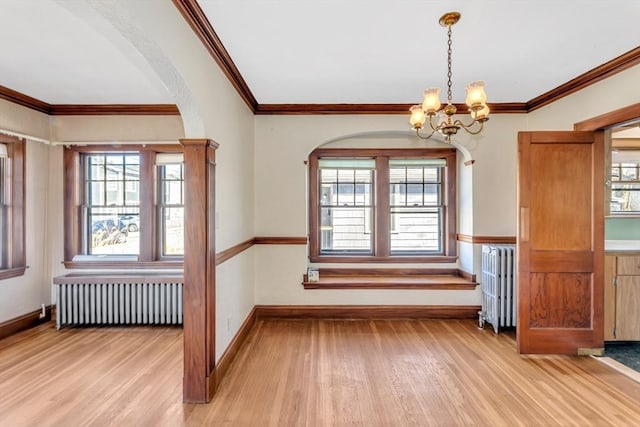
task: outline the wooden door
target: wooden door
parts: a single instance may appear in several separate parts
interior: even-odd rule
[[[604,193],[604,132],[556,132],[520,132],[518,136],[518,240],[517,244],[518,280],[518,311],[517,343],[519,353],[558,354],[573,354],[588,352],[604,347],[603,334]]]

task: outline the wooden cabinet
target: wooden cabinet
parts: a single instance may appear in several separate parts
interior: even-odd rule
[[[605,305],[604,328],[604,338],[608,341],[618,340],[623,341],[640,341],[640,255],[632,254],[607,254],[605,258],[605,290],[604,301]]]

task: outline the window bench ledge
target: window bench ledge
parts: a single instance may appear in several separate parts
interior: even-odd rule
[[[458,269],[325,269],[319,269],[319,280],[311,282],[307,280],[307,274],[304,275],[302,284],[305,289],[389,289],[434,290],[474,290],[478,284],[475,280],[475,276]]]

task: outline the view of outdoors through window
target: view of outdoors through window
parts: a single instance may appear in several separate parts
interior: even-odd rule
[[[612,165],[611,208],[611,214],[631,213],[636,214],[640,214],[640,151],[632,150],[634,151],[616,151],[612,153],[613,160]]]
[[[184,255],[184,169],[182,164],[168,164],[159,167],[158,173],[159,181],[160,219],[161,217],[162,256]]]
[[[136,153],[108,153],[106,154],[89,154],[85,156],[86,171],[85,190],[86,197],[85,214],[87,227],[88,255],[138,255],[140,251],[140,229],[147,225],[140,222],[140,156]],[[158,224],[157,236],[160,243],[161,256],[184,255],[184,173],[182,163],[159,165],[157,169],[158,180],[157,184]]]
[[[370,253],[372,249],[372,230],[371,225],[373,210],[373,200],[372,189],[375,160],[369,159],[340,160],[323,159],[319,160],[320,173],[320,208],[321,252],[344,251]]]
[[[441,170],[446,162],[438,160],[389,160],[390,192],[391,252],[419,252],[432,251],[439,252],[442,246],[441,225],[443,209],[441,194]]]
[[[133,255],[139,253],[139,245],[140,163],[138,154],[94,154],[86,156],[86,217],[89,230],[89,253],[94,255],[103,254]]]
[[[376,211],[374,192],[376,159],[332,159],[324,158],[318,160],[319,176],[320,251],[325,254],[338,253],[356,253],[369,254],[373,252],[375,226],[373,222],[376,215],[389,215],[390,231],[388,229],[391,254],[431,253],[441,253],[443,249],[443,233],[442,229],[444,209],[442,195],[442,172],[447,162],[443,159],[388,159],[389,193],[378,197],[388,197],[390,210],[386,212]]]

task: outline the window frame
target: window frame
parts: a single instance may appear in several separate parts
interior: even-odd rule
[[[362,149],[320,148],[313,151],[309,156],[309,189],[308,194],[309,236],[309,258],[311,262],[341,263],[368,262],[401,263],[426,262],[435,263],[448,263],[457,261],[456,223],[457,219],[457,150],[453,148],[421,149]],[[321,254],[321,243],[319,209],[319,158],[375,158],[376,165],[374,176],[373,251],[373,255],[347,254]],[[443,254],[427,255],[416,254],[406,255],[400,254],[392,255],[390,249],[390,195],[389,162],[390,158],[415,159],[444,159],[446,164],[443,176],[442,193],[444,209],[444,223],[442,236],[443,244]]]
[[[26,141],[21,138],[0,134],[0,143],[5,144],[7,148],[7,157],[9,161],[3,172],[3,184],[1,190],[8,201],[8,222],[7,252],[1,256],[6,256],[6,268],[0,270],[0,280],[24,275],[26,268],[26,243],[25,216],[25,199]]]
[[[63,154],[64,172],[64,264],[66,268],[80,269],[89,268],[122,269],[157,268],[183,268],[184,256],[162,257],[158,247],[157,184],[156,155],[162,153],[183,153],[183,147],[178,144],[158,144],[136,145],[131,144],[118,146],[104,145],[78,146],[65,146]],[[99,154],[102,153],[140,153],[140,189],[139,220],[141,224],[151,224],[151,227],[140,227],[140,249],[138,255],[89,255],[85,254],[82,218],[84,187],[85,183],[82,156],[86,154]]]

